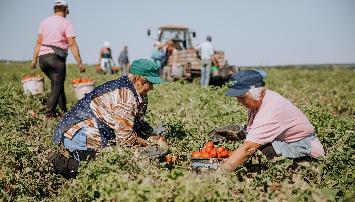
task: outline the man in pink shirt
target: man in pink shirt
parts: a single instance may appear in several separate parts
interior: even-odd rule
[[[232,153],[232,154],[222,166],[221,169],[229,171],[232,171],[241,165],[259,149],[269,158],[277,156],[283,156],[289,158],[314,157],[324,156],[324,150],[319,140],[315,135],[314,128],[302,111],[301,111],[288,100],[279,94],[265,88],[265,84],[262,78],[267,75],[263,71],[245,70],[238,72],[231,77],[231,86],[226,95],[236,98],[242,105],[248,109],[248,120],[246,128],[246,134],[244,143]]]
[[[75,40],[75,33],[72,24],[65,18],[69,12],[67,3],[63,0],[56,0],[54,4],[54,15],[47,18],[42,21],[39,27],[38,36],[33,56],[32,62],[30,66],[31,70],[35,68],[37,64],[37,60],[38,58],[41,69],[51,81],[51,92],[47,101],[47,108],[44,119],[47,120],[53,118],[56,114],[56,106],[59,105],[59,106],[64,114],[67,110],[66,105],[66,99],[64,89],[64,84],[66,73],[66,59],[68,48],[69,46],[73,55],[77,62],[80,72],[86,71],[82,62],[78,47]]]

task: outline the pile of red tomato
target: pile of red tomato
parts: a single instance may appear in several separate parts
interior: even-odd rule
[[[78,84],[85,83],[89,83],[93,82],[93,79],[89,78],[78,78],[73,80],[72,79],[72,84]]]
[[[205,144],[204,148],[199,151],[193,152],[192,154],[192,158],[228,158],[230,155],[230,153],[224,146],[216,147],[212,141],[210,141]]]
[[[33,78],[39,78],[42,76],[40,75],[35,75],[27,74],[29,75],[24,75],[22,78],[23,81],[32,79]]]

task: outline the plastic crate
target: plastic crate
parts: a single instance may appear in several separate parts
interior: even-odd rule
[[[191,166],[193,170],[197,172],[201,172],[217,170],[218,167],[223,164],[223,162],[227,159],[225,158],[192,158],[191,161]]]

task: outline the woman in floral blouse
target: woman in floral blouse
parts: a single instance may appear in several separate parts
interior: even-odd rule
[[[71,153],[75,160],[71,163],[79,164],[80,160],[84,160],[101,149],[110,145],[110,143],[114,142],[129,146],[137,145],[144,146],[148,145],[146,138],[157,139],[160,137],[154,135],[151,127],[143,119],[148,104],[147,93],[153,89],[153,84],[158,84],[162,82],[159,76],[159,67],[153,62],[149,60],[141,59],[133,62],[129,71],[129,75],[126,75],[114,80],[109,81],[97,87],[89,93],[75,105],[72,108],[59,123],[55,130],[53,141],[56,144],[61,144]],[[74,168],[66,172],[77,172]],[[62,164],[59,162],[53,162],[56,164]],[[69,162],[62,162],[66,164]]]

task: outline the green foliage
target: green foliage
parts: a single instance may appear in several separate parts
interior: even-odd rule
[[[46,163],[50,150],[50,135],[54,126],[53,123],[44,123],[37,119],[32,118],[31,114],[31,110],[40,108],[41,104],[40,102],[41,98],[27,97],[22,94],[21,87],[17,84],[12,83],[0,86],[0,163],[0,185],[1,189],[0,196],[8,200],[20,199],[27,200],[33,200],[49,196],[56,189],[63,179],[57,177],[49,173]]]
[[[196,81],[191,83],[183,82],[166,83],[158,86],[149,95],[149,108],[146,119],[155,126],[162,122],[171,130],[167,136],[171,152],[179,158],[172,168],[161,167],[138,155],[134,148],[124,148],[118,145],[101,153],[96,161],[81,165],[80,173],[77,179],[65,180],[59,176],[50,173],[47,166],[47,159],[50,153],[58,148],[50,143],[51,135],[57,120],[44,122],[39,119],[46,96],[24,96],[20,81],[26,70],[17,64],[9,65],[0,64],[0,90],[0,201],[15,200],[36,201],[40,200],[57,201],[212,201],[264,201],[268,200],[287,201],[351,201],[355,195],[354,183],[355,157],[354,123],[355,103],[354,99],[355,73],[353,69],[294,69],[290,68],[280,69],[265,69],[269,75],[266,82],[268,87],[288,98],[308,116],[327,152],[327,157],[316,162],[296,164],[291,160],[279,157],[270,162],[259,152],[248,164],[229,175],[221,175],[214,173],[197,175],[190,170],[190,157],[191,151],[197,150],[208,140],[207,133],[214,128],[232,123],[243,123],[246,119],[246,111],[234,100],[225,96],[226,87],[210,87],[202,90]],[[76,102],[70,81],[79,75],[78,70],[69,65],[65,84],[69,108]],[[98,85],[117,76],[96,75],[90,66],[86,74],[95,79]],[[239,145],[228,141],[223,145],[233,150]],[[45,85],[49,90],[49,81],[45,78]]]

